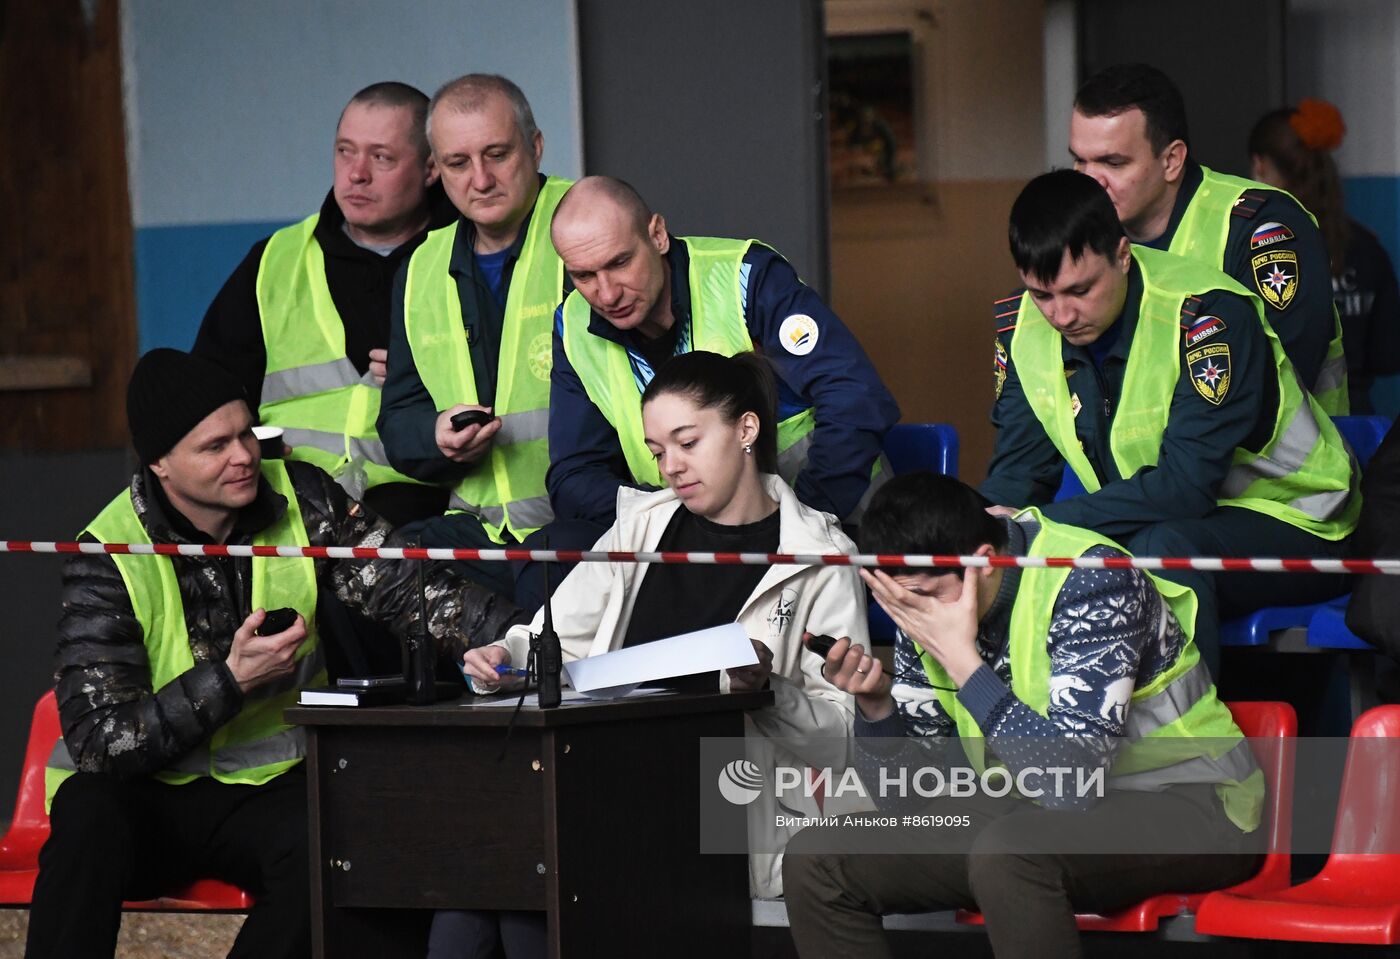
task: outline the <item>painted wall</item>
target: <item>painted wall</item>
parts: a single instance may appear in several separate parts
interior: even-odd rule
[[[922,187],[881,191],[842,190],[832,197],[832,304],[859,338],[899,402],[905,422],[951,422],[962,442],[961,477],[974,484],[984,476],[995,436],[988,419],[993,399],[992,302],[1014,289],[1018,281],[1005,242],[1009,206],[1027,180],[1046,169],[1046,104],[1044,4],[1041,0],[893,0],[877,3],[827,1],[828,30],[912,29],[924,47],[922,167],[928,180]]]
[[[1291,103],[1308,96],[1320,96],[1337,104],[1347,122],[1347,137],[1335,156],[1344,177],[1349,213],[1377,233],[1394,260],[1400,251],[1400,117],[1395,107],[1400,87],[1400,7],[1391,0],[1350,0],[1342,5],[1328,0],[1292,0],[1290,5],[1287,92]]]
[[[1374,231],[1395,263],[1400,263],[1400,114],[1395,109],[1400,90],[1400,5],[1390,0],[1291,0],[1289,8],[1287,94],[1290,103],[1311,95],[1329,99],[1339,107],[1347,125],[1347,136],[1335,156],[1343,176],[1348,214]],[[1378,410],[1393,415],[1400,410],[1400,377],[1383,377],[1371,391]]]
[[[583,167],[574,0],[417,0],[391,5],[365,0],[242,0],[235,4],[197,4],[173,0],[130,0],[122,5],[127,119],[141,351],[162,345],[189,348],[207,304],[255,240],[316,210],[330,185],[331,141],[340,110],[355,90],[378,80],[399,79],[431,94],[441,83],[465,72],[501,72],[522,85],[546,139],[545,164],[549,172],[576,177]]]

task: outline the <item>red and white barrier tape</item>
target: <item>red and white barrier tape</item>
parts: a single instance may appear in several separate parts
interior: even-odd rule
[[[810,554],[604,551],[533,549],[491,549],[320,547],[180,544],[117,544],[0,540],[0,553],[68,554],[73,553],[153,555],[267,556],[351,559],[522,561],[559,562],[615,562],[724,565],[836,565],[923,568],[980,567],[1003,568],[1075,567],[1079,568],[1169,570],[1350,573],[1400,575],[1400,559],[1356,559],[1334,560],[1297,558],[1072,557],[960,556],[877,554]]]

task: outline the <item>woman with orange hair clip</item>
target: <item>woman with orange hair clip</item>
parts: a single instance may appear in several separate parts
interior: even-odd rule
[[[1334,301],[1343,324],[1343,341],[1347,362],[1351,413],[1373,413],[1370,389],[1375,377],[1400,372],[1400,293],[1390,259],[1374,234],[1345,214],[1341,181],[1332,153],[1342,142],[1347,129],[1337,108],[1325,100],[1306,98],[1296,106],[1265,113],[1250,133],[1248,147],[1252,161],[1252,178],[1292,193],[1316,218],[1330,255]]]

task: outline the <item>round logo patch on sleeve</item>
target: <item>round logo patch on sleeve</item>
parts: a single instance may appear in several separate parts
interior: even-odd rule
[[[782,320],[779,331],[779,339],[782,346],[789,353],[798,356],[810,354],[817,344],[819,337],[818,325],[812,317],[804,314],[793,314]]]

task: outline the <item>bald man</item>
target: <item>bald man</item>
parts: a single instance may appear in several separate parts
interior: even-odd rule
[[[873,486],[889,474],[881,454],[884,434],[899,418],[899,409],[854,336],[779,254],[756,240],[671,236],[661,215],[653,212],[630,185],[610,177],[588,177],[569,189],[556,210],[550,234],[574,289],[556,313],[550,407],[548,490],[556,517],[610,525],[615,517],[617,490],[623,486],[653,488],[662,484],[654,459],[642,439],[640,396],[656,371],[669,357],[696,349],[730,355],[754,349],[771,360],[779,388],[779,469],[805,504],[855,522]]]

